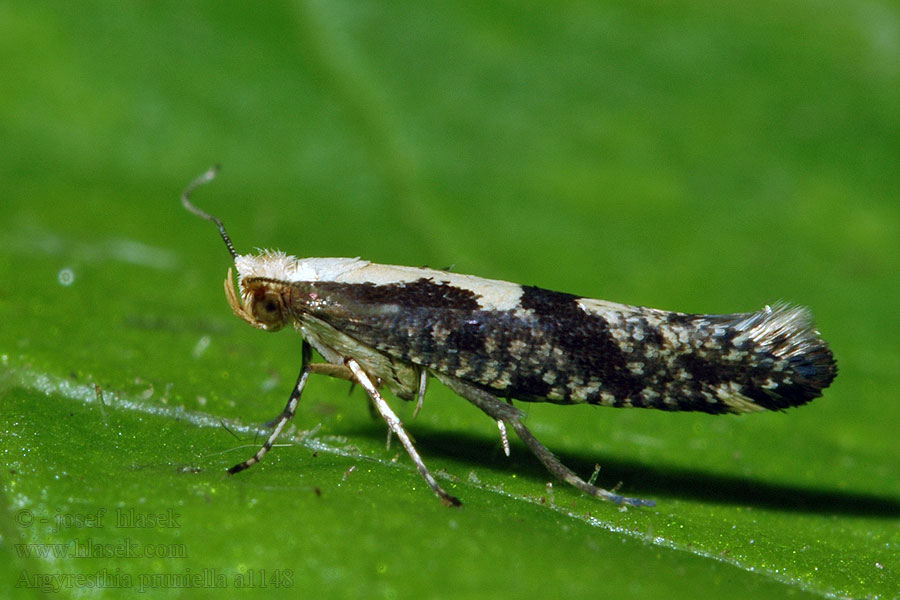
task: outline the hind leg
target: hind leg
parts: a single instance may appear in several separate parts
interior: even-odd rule
[[[518,409],[482,389],[456,378],[435,373],[438,378],[455,392],[473,403],[494,420],[501,422],[512,428],[525,445],[540,461],[552,475],[592,496],[620,504],[635,506],[655,506],[655,501],[625,497],[608,490],[594,486],[582,479],[565,465],[533,436],[521,420],[523,414]]]

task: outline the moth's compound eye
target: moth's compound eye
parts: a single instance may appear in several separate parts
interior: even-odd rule
[[[279,294],[270,291],[266,291],[256,297],[252,307],[254,317],[268,329],[272,330],[280,328],[284,323],[284,316],[283,303]]]

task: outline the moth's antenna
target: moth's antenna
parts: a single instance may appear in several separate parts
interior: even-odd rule
[[[192,192],[198,187],[207,183],[214,179],[219,169],[219,165],[215,165],[193,180],[184,191],[181,196],[181,200],[184,208],[196,215],[215,224],[233,259],[237,259],[237,254],[223,224],[217,217],[213,216],[198,208],[190,202],[189,197]]]

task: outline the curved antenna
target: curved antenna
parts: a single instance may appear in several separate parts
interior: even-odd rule
[[[215,224],[232,257],[236,260],[238,256],[228,235],[223,224],[217,217],[213,216],[198,208],[190,202],[189,197],[192,192],[198,187],[207,183],[214,179],[219,169],[219,165],[215,165],[193,180],[184,191],[181,196],[181,200],[184,208],[196,215]]]

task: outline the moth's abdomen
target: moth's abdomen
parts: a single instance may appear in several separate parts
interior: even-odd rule
[[[832,354],[813,327],[806,309],[780,305],[753,313],[726,315],[689,315],[621,305],[525,286],[515,306],[502,310],[481,308],[476,290],[456,290],[450,286],[419,282],[415,286],[365,289],[365,294],[344,284],[315,283],[316,316],[355,339],[397,359],[468,381],[498,396],[527,400],[719,413],[775,410],[801,405],[819,396],[835,376],[836,368]]]

